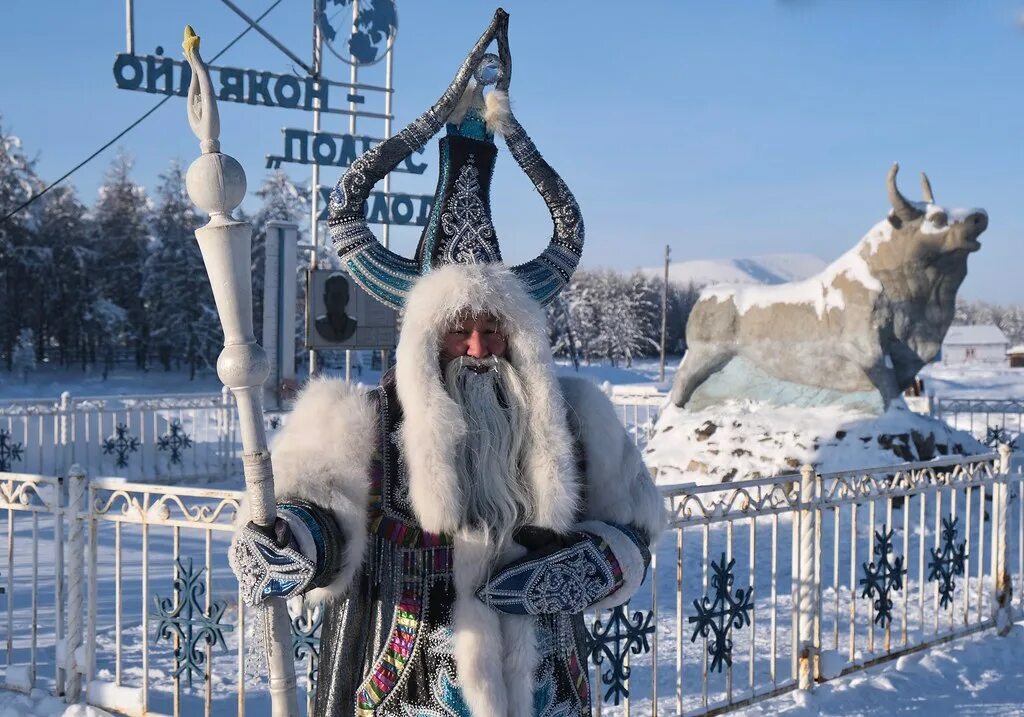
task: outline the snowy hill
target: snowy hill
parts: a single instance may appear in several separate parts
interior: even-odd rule
[[[698,287],[719,283],[776,284],[808,278],[824,268],[828,263],[817,256],[807,254],[776,254],[750,258],[694,260],[669,263],[669,281],[685,285],[692,283]],[[644,274],[661,277],[664,271],[663,267],[640,269]]]

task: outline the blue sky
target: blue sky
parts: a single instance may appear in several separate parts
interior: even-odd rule
[[[886,212],[885,175],[891,161],[901,162],[903,193],[919,198],[918,172],[927,170],[939,204],[986,207],[992,220],[981,251],[972,257],[962,295],[1002,302],[1024,302],[1019,243],[1024,239],[1024,155],[1024,32],[1018,23],[1024,0],[788,0],[732,2],[554,2],[507,0],[514,65],[511,95],[517,116],[578,196],[588,226],[584,266],[657,266],[668,243],[675,259],[743,257],[782,252],[807,252],[832,260],[859,239]],[[160,96],[116,89],[112,71],[114,56],[125,48],[124,2],[4,0],[5,39],[0,48],[0,109],[6,129],[22,137],[45,180],[58,177],[154,104]],[[395,51],[396,130],[434,102],[495,8],[476,1],[397,0],[400,25]],[[136,53],[149,54],[158,44],[178,56],[184,23],[194,24],[208,58],[243,28],[244,22],[216,0],[136,0]],[[494,213],[507,261],[523,261],[539,252],[551,230],[546,211],[527,181],[503,152],[496,171]],[[221,103],[223,149],[242,161],[254,189],[265,173],[264,155],[283,152],[282,127],[310,128],[311,115],[301,111]],[[174,98],[119,143],[136,158],[135,180],[152,188],[170,160],[192,161],[198,149],[185,121],[183,100]],[[284,0],[264,22],[302,58],[311,54],[310,0]],[[288,73],[290,61],[252,32],[219,61],[222,65]],[[84,201],[91,204],[113,148],[72,177]],[[395,190],[431,194],[436,178],[436,149],[431,147],[426,175],[397,177]],[[411,253],[419,230],[397,230],[394,247]],[[348,67],[330,56],[324,71],[333,79],[347,80]],[[261,13],[273,0],[236,0],[251,16]],[[323,129],[344,133],[348,120],[329,115]],[[380,134],[380,121],[360,119],[357,133]],[[364,72],[360,80],[382,83],[383,64]],[[297,178],[308,179],[308,167],[284,165]],[[324,182],[336,182],[340,169],[325,169]]]

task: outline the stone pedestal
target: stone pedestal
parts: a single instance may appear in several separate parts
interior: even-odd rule
[[[910,411],[902,400],[894,401],[888,411],[879,415],[842,407],[780,407],[752,400],[734,401],[696,411],[669,406],[662,412],[646,449],[645,460],[655,471],[658,484],[687,483],[713,484],[797,472],[803,464],[813,465],[819,473],[887,465],[904,462],[929,460],[946,455],[986,453],[990,450],[968,433],[951,428],[945,422]]]

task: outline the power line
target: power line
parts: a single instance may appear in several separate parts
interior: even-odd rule
[[[159,102],[81,162],[59,178],[31,197],[1,219],[0,223],[6,222],[18,213],[29,206],[53,188],[58,185],[107,149],[146,119],[175,95],[164,96]],[[243,30],[221,50],[209,60],[210,63],[214,62],[224,54],[243,37],[252,30],[251,24]],[[276,0],[255,20],[256,24],[267,16],[282,0]]]

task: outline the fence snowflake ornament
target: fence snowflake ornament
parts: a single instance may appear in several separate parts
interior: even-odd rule
[[[649,637],[655,632],[656,628],[653,623],[654,615],[652,611],[634,613],[631,621],[624,605],[614,608],[607,622],[596,619],[587,635],[587,652],[594,665],[600,667],[607,661],[609,666],[601,675],[601,682],[608,687],[602,700],[618,705],[621,699],[629,696],[629,691],[626,685],[630,675],[630,668],[626,663],[626,657],[631,650],[634,655],[644,654],[650,651]]]
[[[13,462],[22,460],[23,456],[23,445],[20,443],[11,443],[11,433],[6,429],[0,429],[0,472],[7,472],[11,470]]]
[[[738,629],[751,623],[750,613],[754,606],[752,600],[753,587],[749,587],[745,590],[737,590],[734,598],[731,592],[735,578],[731,571],[736,562],[733,558],[726,563],[726,557],[723,552],[720,562],[712,561],[711,566],[714,575],[710,581],[715,592],[713,603],[707,596],[693,602],[697,615],[689,617],[688,622],[696,624],[690,642],[695,642],[698,636],[711,637],[707,650],[712,659],[709,670],[722,672],[724,665],[732,665],[731,659],[733,642],[730,634],[732,629]]]
[[[115,434],[104,440],[103,447],[103,454],[106,455],[116,454],[115,463],[116,467],[121,468],[127,467],[129,454],[137,452],[140,444],[139,439],[129,434],[127,424],[117,424]]]
[[[170,463],[176,465],[181,464],[181,452],[186,449],[191,448],[192,444],[191,438],[183,429],[179,419],[172,420],[166,433],[158,438],[158,450],[163,451],[170,451]]]
[[[942,608],[947,608],[952,605],[956,584],[953,579],[956,576],[963,576],[965,572],[965,561],[967,557],[965,549],[966,540],[956,544],[959,518],[943,518],[942,543],[941,548],[930,548],[932,558],[929,563],[928,581],[939,581],[940,604]]]
[[[305,609],[291,620],[292,643],[294,656],[297,661],[310,660],[307,672],[308,688],[310,692],[315,692],[318,673],[320,642],[320,634],[323,621],[323,611],[318,606],[311,611]]]
[[[211,600],[209,612],[203,609],[202,600],[207,588],[201,579],[206,569],[194,570],[193,561],[189,558],[187,564],[179,557],[176,561],[174,585],[175,598],[154,597],[156,612],[160,619],[156,632],[156,641],[166,640],[175,644],[174,655],[176,668],[173,675],[179,678],[185,672],[191,689],[194,673],[205,679],[203,672],[207,658],[202,646],[227,648],[224,639],[224,632],[232,632],[235,627],[221,623],[227,603]]]
[[[1019,435],[1015,437],[1003,426],[988,426],[986,429],[986,436],[983,442],[985,445],[993,449],[997,449],[999,445],[1005,444],[1010,447],[1011,451],[1017,451]]]
[[[874,535],[875,539],[874,552],[878,562],[862,563],[865,577],[858,582],[864,587],[861,597],[873,598],[875,611],[874,622],[884,627],[891,623],[893,602],[890,592],[902,590],[902,577],[905,573],[903,556],[896,557],[890,562],[890,554],[894,552],[892,542],[894,530],[887,530],[884,524],[881,532],[875,531]]]

